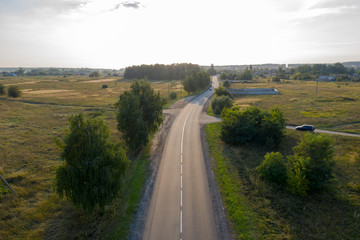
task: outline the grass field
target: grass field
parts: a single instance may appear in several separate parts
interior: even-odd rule
[[[286,191],[265,183],[259,179],[255,169],[262,161],[266,151],[256,146],[249,145],[240,147],[230,147],[222,143],[219,138],[220,130],[219,123],[206,125],[207,139],[213,161],[213,168],[227,214],[233,224],[233,228],[237,239],[359,239],[360,233],[360,151],[360,139],[356,138],[337,136],[333,136],[335,142],[336,160],[335,177],[330,186],[325,191],[313,194],[303,198],[292,195]],[[303,133],[287,130],[284,141],[278,150],[285,155],[292,154],[292,150]]]
[[[207,139],[213,161],[213,169],[223,200],[227,215],[231,221],[236,238],[241,239],[360,239],[360,139],[356,138],[333,135],[336,157],[335,177],[324,191],[301,198],[275,186],[267,184],[260,180],[255,169],[262,161],[267,151],[261,147],[252,145],[233,147],[225,145],[220,139],[220,123],[206,125]],[[318,128],[355,133],[360,133],[360,83],[349,83],[319,82],[317,95],[315,82],[287,81],[280,83],[274,83],[265,81],[250,83],[241,83],[233,84],[231,88],[267,88],[274,87],[280,91],[280,95],[268,96],[236,96],[235,104],[243,109],[253,105],[266,109],[277,106],[282,109],[289,125],[312,124]],[[286,130],[285,138],[278,150],[285,156],[293,154],[292,149],[297,143],[303,133],[290,130]]]
[[[283,111],[287,120],[287,124],[294,125],[310,124],[318,128],[336,130],[340,130],[345,132],[360,133],[359,120],[360,122],[360,83],[356,82],[341,83],[331,82],[319,82],[317,94],[316,91],[316,82],[312,81],[298,81],[292,80],[279,83],[265,81],[250,83],[237,83],[232,85],[231,88],[266,88],[275,87],[280,93],[280,95],[270,95],[256,96],[252,95],[244,96],[237,96],[235,100],[236,105],[243,107],[247,107],[251,105],[256,105],[260,107],[268,109],[274,106],[279,106]]]
[[[132,216],[141,192],[142,186],[147,174],[147,158],[141,157],[134,159],[128,171],[120,197],[109,207],[103,215],[96,213],[90,216],[77,211],[67,201],[59,199],[54,192],[54,178],[56,169],[62,162],[59,156],[61,152],[55,147],[54,137],[63,137],[64,131],[68,126],[68,118],[71,114],[81,112],[90,116],[103,118],[110,128],[112,141],[122,144],[120,140],[120,135],[116,128],[116,112],[113,107],[122,92],[129,88],[131,82],[115,79],[91,79],[87,77],[72,77],[68,78],[58,77],[21,77],[17,78],[0,78],[0,82],[6,86],[13,85],[18,85],[23,92],[21,98],[11,99],[5,96],[0,96],[0,174],[7,179],[17,194],[3,194],[6,189],[2,184],[0,188],[0,239],[47,239],[51,238],[62,239],[125,239]],[[163,97],[167,97],[168,91],[174,91],[167,82],[159,82],[151,84],[155,91],[159,91]],[[106,89],[101,88],[103,84],[109,85]],[[181,91],[179,81],[176,90]],[[147,154],[146,150],[143,155]]]

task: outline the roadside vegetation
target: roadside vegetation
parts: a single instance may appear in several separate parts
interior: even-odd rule
[[[220,115],[225,108],[231,108],[233,105],[234,101],[233,100],[233,96],[223,87],[221,86],[215,89],[215,95],[212,99],[211,104],[212,113],[216,115],[216,116],[220,116]]]
[[[334,158],[333,177],[321,190],[311,191],[305,196],[291,193],[285,184],[269,183],[262,173],[258,168],[264,160],[272,158],[269,168],[275,167],[276,171],[271,170],[271,176],[286,178],[284,174],[283,160],[282,156],[290,156],[294,154],[293,148],[299,144],[304,134],[289,130],[285,131],[284,139],[278,149],[278,153],[269,155],[268,150],[253,144],[247,144],[239,146],[230,146],[221,141],[221,128],[219,123],[206,125],[207,139],[213,161],[213,169],[227,214],[232,223],[236,238],[241,239],[357,239],[360,233],[359,225],[360,219],[360,180],[359,176],[360,166],[360,153],[359,149],[360,139],[340,136],[333,136]]]
[[[19,77],[0,77],[0,82],[6,90],[10,86],[18,86],[22,93],[20,97],[14,99],[6,96],[0,96],[0,128],[1,132],[0,145],[0,173],[14,189],[17,194],[12,194],[4,184],[0,184],[0,238],[13,239],[126,239],[132,219],[141,196],[143,186],[149,173],[149,142],[135,152],[126,152],[128,163],[125,171],[121,177],[121,182],[111,182],[113,186],[119,186],[119,191],[104,197],[101,191],[96,193],[98,197],[92,198],[94,192],[87,192],[88,199],[83,198],[83,203],[70,201],[75,192],[69,188],[61,188],[66,185],[74,187],[70,180],[63,186],[55,183],[66,183],[60,176],[55,182],[56,172],[60,166],[66,166],[65,161],[71,155],[62,153],[72,131],[69,128],[69,117],[82,115],[84,119],[83,124],[89,122],[89,127],[103,129],[108,128],[108,134],[104,131],[97,132],[100,139],[98,142],[104,151],[96,152],[75,150],[80,159],[93,159],[95,163],[112,165],[111,170],[117,169],[111,160],[113,154],[122,153],[121,149],[129,149],[118,128],[116,103],[120,97],[134,82],[102,73],[98,79],[87,76],[29,76],[25,74]],[[145,89],[154,89],[145,93],[156,93],[156,99],[161,99],[161,104],[169,98],[169,92],[177,92],[177,99],[186,96],[180,79],[175,81],[160,81],[149,84]],[[91,173],[105,175],[95,165],[85,165]],[[96,178],[88,181],[98,186],[103,182]],[[75,135],[82,139],[83,131],[74,131]],[[59,196],[56,190],[62,191],[65,198]],[[78,188],[82,193],[90,188]],[[60,150],[55,142],[62,142]],[[109,172],[108,181],[111,177],[118,178]],[[156,130],[153,127],[150,134]],[[109,87],[103,88],[104,83]]]
[[[280,91],[280,95],[258,96],[234,96],[234,107],[223,110],[222,114],[223,122],[205,126],[215,176],[227,214],[237,239],[358,239],[360,219],[360,157],[360,138],[331,135],[299,132],[291,130],[282,130],[282,135],[274,136],[278,143],[270,147],[258,137],[252,137],[257,128],[261,129],[262,122],[258,112],[269,112],[275,105],[281,114],[282,124],[294,125],[311,124],[317,128],[357,133],[359,124],[358,120],[360,112],[358,93],[360,89],[360,83],[352,81],[319,82],[287,79],[278,73],[279,80],[273,81],[272,77],[262,78],[258,76],[251,81],[231,82],[231,88],[266,88],[273,87]],[[264,136],[260,130],[260,138]]]

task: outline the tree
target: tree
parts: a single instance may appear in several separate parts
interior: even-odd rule
[[[101,75],[99,71],[94,71],[88,75],[90,76],[88,77],[93,78],[99,78]]]
[[[334,156],[334,151],[332,143],[332,139],[328,136],[318,135],[310,133],[307,133],[297,146],[296,145],[293,149],[295,156],[291,161],[289,161],[293,172],[295,172],[296,167],[300,165],[302,166],[301,170],[307,181],[309,190],[318,190],[322,188],[333,176],[333,169],[335,165]]]
[[[183,83],[184,87],[184,90],[190,93],[193,92],[195,92],[201,89],[203,89],[209,86],[210,84],[210,77],[208,72],[202,71],[196,72],[198,71],[193,71],[191,75],[188,75],[185,79]]]
[[[1,82],[0,85],[0,95],[5,95],[5,87]]]
[[[58,140],[58,145],[62,150],[61,157],[65,163],[57,169],[55,182],[57,193],[62,197],[65,195],[75,206],[84,210],[90,212],[97,206],[103,210],[106,204],[110,203],[117,195],[120,189],[122,176],[124,175],[127,163],[127,159],[125,153],[122,149],[108,141],[109,133],[108,127],[104,124],[102,120],[94,119],[87,119],[81,114],[70,117],[70,125],[69,130],[66,134],[63,142]]]
[[[211,76],[218,74],[217,73],[217,72],[214,67],[214,64],[211,64],[211,66],[209,70],[208,71]]]
[[[259,108],[254,106],[242,111],[237,107],[234,107],[230,109],[225,109],[222,114],[221,133],[221,139],[226,143],[232,145],[238,145],[246,143],[255,143],[260,145],[264,145],[269,148],[276,148],[280,143],[283,137],[283,130],[285,127],[285,122],[281,110],[277,108],[271,109],[270,112],[262,110]]]
[[[8,96],[11,97],[15,98],[20,97],[21,93],[21,91],[19,87],[17,86],[9,86],[8,89]]]
[[[231,98],[232,100],[233,98],[233,97],[230,92],[229,92],[223,87],[219,87],[215,89],[215,95],[219,97],[220,96],[227,96]]]
[[[226,88],[230,88],[231,85],[229,81],[227,80],[225,80],[223,84],[224,87]]]
[[[118,109],[117,122],[118,131],[122,132],[124,140],[126,141],[130,149],[134,151],[146,145],[149,139],[149,134],[155,132],[162,122],[162,101],[159,92],[155,94],[148,81],[143,80],[141,81],[136,81],[132,83],[130,91],[126,91],[121,95],[116,105]]]
[[[24,69],[20,67],[19,69],[15,71],[15,75],[16,74],[19,76],[23,76],[25,72],[25,70]]]
[[[233,99],[228,96],[218,96],[214,98],[211,103],[211,106],[213,110],[216,115],[220,115],[224,108],[228,108],[232,107],[233,103]]]

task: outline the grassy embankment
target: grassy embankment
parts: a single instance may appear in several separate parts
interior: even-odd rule
[[[213,168],[227,214],[233,225],[234,231],[238,239],[357,239],[360,234],[360,148],[360,139],[340,136],[333,136],[336,156],[335,178],[325,191],[313,194],[303,198],[292,195],[286,191],[265,183],[259,179],[255,169],[262,161],[267,151],[261,147],[250,145],[235,147],[226,146],[219,138],[220,132],[220,123],[206,125],[207,139],[213,161]],[[242,107],[253,105],[268,109],[274,105],[280,106],[284,112],[289,124],[296,124],[309,123],[318,126],[334,126],[356,121],[356,116],[360,115],[360,110],[356,103],[360,99],[356,92],[360,88],[360,84],[351,83],[347,85],[343,84],[340,88],[334,83],[320,83],[318,96],[310,96],[309,92],[315,83],[298,82],[283,84],[264,83],[250,84],[237,84],[234,88],[256,87],[257,86],[277,88],[281,92],[281,96],[247,96],[235,98],[236,103]],[[292,154],[292,149],[297,143],[303,133],[287,130],[283,141],[278,150],[285,156]],[[334,116],[328,119],[325,115]],[[321,101],[327,98],[327,102]],[[324,115],[320,111],[325,111]]]
[[[17,195],[1,193],[7,188],[0,188],[0,239],[41,239],[46,238],[67,239],[82,238],[105,239],[125,239],[131,221],[140,196],[142,187],[147,175],[148,168],[146,156],[149,150],[144,151],[142,156],[132,161],[126,175],[120,196],[101,216],[97,213],[89,215],[77,211],[67,201],[59,199],[55,192],[53,183],[56,169],[62,162],[59,156],[60,152],[55,146],[54,137],[62,137],[68,125],[68,118],[71,114],[79,112],[102,118],[110,128],[112,141],[122,144],[120,140],[120,135],[116,128],[116,114],[113,104],[117,101],[120,94],[130,86],[130,82],[114,79],[96,80],[85,77],[72,77],[68,78],[56,77],[25,77],[23,78],[0,78],[0,82],[7,86],[17,84],[23,92],[22,97],[9,100],[6,96],[0,97],[0,128],[1,132],[0,145],[0,174],[5,177],[14,189]],[[168,82],[159,82],[151,85],[156,91],[160,91],[162,96],[167,96],[168,90]],[[107,89],[102,89],[103,84],[109,85]]]

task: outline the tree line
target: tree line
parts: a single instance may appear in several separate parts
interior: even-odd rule
[[[0,73],[0,75],[7,76],[13,76],[14,74],[17,76],[61,76],[65,77],[74,76],[86,76],[91,74],[95,72],[98,72],[105,76],[112,76],[117,77],[121,75],[122,71],[121,70],[109,69],[101,69],[79,68],[37,68],[33,69],[23,68],[21,67],[16,70],[11,72],[7,71],[4,71]]]
[[[243,72],[239,73],[229,72],[231,71],[225,71],[220,75],[220,79],[223,80],[252,80],[253,76],[253,71],[252,66],[249,70],[249,68],[246,68]]]
[[[182,63],[180,64],[176,64],[166,65],[162,64],[148,65],[142,65],[126,67],[124,74],[124,78],[129,79],[142,79],[146,78],[151,81],[152,80],[176,80],[185,79],[185,77],[195,71],[197,72],[200,71],[200,66],[196,64],[186,63]]]

